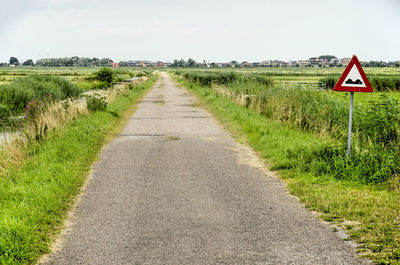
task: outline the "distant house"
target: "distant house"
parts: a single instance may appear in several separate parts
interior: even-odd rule
[[[351,60],[351,58],[344,58],[342,59],[341,60],[341,64],[346,67],[350,62]]]
[[[289,63],[287,62],[282,61],[282,63],[281,61],[279,66],[282,67],[288,67],[289,65]]]
[[[299,67],[307,67],[309,65],[308,60],[299,60],[298,63]]]
[[[319,66],[320,60],[318,57],[312,57],[308,59],[308,64],[311,66],[315,66],[313,67]]]
[[[119,67],[119,63],[115,62],[113,64],[112,62],[112,67]]]
[[[274,60],[273,62],[272,60],[271,66],[274,67],[279,67],[280,65],[280,61],[276,60]]]
[[[339,59],[335,58],[331,59],[331,60],[329,64],[331,65],[329,66],[337,66],[339,63]]]
[[[272,61],[270,60],[264,60],[266,61],[262,61],[261,64],[262,66],[266,67],[270,67],[272,63]]]

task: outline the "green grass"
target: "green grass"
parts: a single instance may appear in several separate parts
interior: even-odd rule
[[[9,170],[9,174],[0,178],[0,264],[34,264],[42,254],[49,252],[51,242],[60,230],[68,210],[73,202],[73,198],[77,195],[88,174],[90,167],[95,160],[101,148],[109,137],[108,135],[120,127],[120,116],[132,110],[133,103],[155,83],[157,77],[153,77],[139,86],[123,95],[118,97],[108,106],[109,111],[95,112],[87,116],[83,116],[50,134],[47,138],[39,143],[33,143],[27,148],[28,158],[19,169],[15,168]]]
[[[398,93],[379,93],[374,102],[356,101],[353,114],[353,145],[351,159],[347,159],[344,144],[347,140],[349,102],[344,93],[311,89],[284,89],[273,85],[269,77],[265,77],[252,73],[241,75],[230,72],[224,73],[217,71],[202,71],[198,72],[193,71],[174,71],[178,74],[193,83],[210,87],[218,91],[240,105],[256,111],[266,117],[293,127],[322,136],[338,140],[333,144],[325,145],[299,150],[291,150],[289,154],[300,162],[293,165],[318,174],[327,174],[332,175],[339,179],[351,179],[355,181],[377,185],[386,185],[390,188],[399,189],[400,163],[400,149],[398,143],[400,136],[400,105],[394,96]]]
[[[365,185],[357,181],[341,180],[329,174],[318,175],[313,171],[306,171],[302,166],[296,166],[302,158],[302,152],[311,149],[317,149],[336,142],[335,139],[318,137],[314,134],[274,121],[254,111],[236,104],[229,99],[217,93],[210,88],[197,85],[173,76],[179,83],[194,92],[210,111],[238,138],[246,142],[264,158],[273,170],[277,170],[279,174],[288,184],[288,188],[291,193],[299,197],[302,203],[311,210],[321,213],[321,218],[325,220],[336,224],[346,229],[351,238],[360,244],[359,249],[362,255],[373,260],[379,264],[400,264],[400,209],[399,205],[400,193],[377,186]],[[295,151],[300,155],[294,156],[290,154]]]
[[[57,101],[69,98],[77,97],[81,92],[79,88],[75,85],[63,78],[49,75],[32,75],[18,79],[8,84],[0,86],[0,102],[7,107],[15,114],[20,114],[24,112],[29,102],[35,99],[45,101]]]

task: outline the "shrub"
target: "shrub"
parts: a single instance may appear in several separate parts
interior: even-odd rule
[[[99,71],[95,73],[95,76],[98,81],[104,82],[109,86],[111,85],[114,79],[114,72],[109,68],[105,68],[107,67],[100,69]]]
[[[105,111],[107,107],[108,104],[107,103],[105,100],[105,99],[93,96],[87,98],[87,107],[90,112],[101,111]]]
[[[32,75],[30,76],[18,79],[9,84],[1,85],[0,88],[0,103],[8,107],[14,114],[22,113],[25,109],[30,100],[37,99],[41,101],[56,100],[61,100],[76,97],[82,92],[77,86],[62,78],[46,75]]]

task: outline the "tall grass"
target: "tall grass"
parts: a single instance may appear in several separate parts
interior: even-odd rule
[[[49,101],[57,101],[69,98],[77,97],[81,91],[77,86],[62,78],[46,75],[32,75],[27,77],[21,78],[16,80],[11,83],[0,86],[0,103],[7,107],[12,112],[15,114],[20,114],[24,112],[29,102],[35,99]]]
[[[197,73],[192,71],[179,73],[191,82],[211,87],[243,106],[255,110],[262,115],[295,128],[314,133],[323,138],[332,139],[331,144],[314,146],[305,149],[288,151],[287,156],[295,159],[290,159],[291,164],[283,165],[285,167],[297,167],[306,172],[311,172],[316,175],[329,175],[339,179],[344,179],[360,183],[386,186],[390,188],[399,189],[400,163],[400,148],[398,144],[400,137],[400,103],[389,94],[382,95],[380,99],[366,104],[355,104],[354,112],[353,139],[353,148],[351,156],[347,157],[345,153],[348,125],[348,101],[334,95],[332,91],[322,91],[307,89],[285,89],[273,87],[272,83],[262,83],[252,73],[247,77],[233,74],[234,78],[225,78],[217,79],[222,73],[211,73],[209,78],[206,72]],[[208,80],[223,80],[216,82]]]

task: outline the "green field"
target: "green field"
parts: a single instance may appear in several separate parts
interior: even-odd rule
[[[19,78],[31,75],[49,75],[54,76],[63,77],[68,80],[77,84],[87,81],[86,78],[90,76],[101,68],[99,67],[36,67],[0,67],[0,84],[8,83],[18,78]],[[144,72],[143,69],[125,67],[120,69],[115,69],[116,77],[121,80],[126,79],[135,75],[135,73]],[[149,73],[153,70],[148,70]]]

